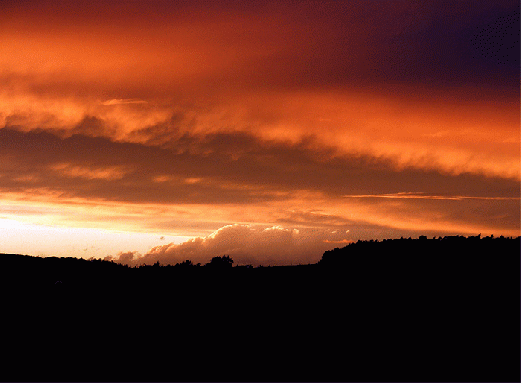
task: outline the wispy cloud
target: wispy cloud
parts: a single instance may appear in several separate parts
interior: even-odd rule
[[[91,167],[78,165],[74,165],[69,163],[58,163],[50,166],[50,169],[57,172],[62,175],[75,178],[78,177],[85,178],[90,180],[95,179],[114,180],[123,178],[129,171],[119,166],[97,167]]]
[[[103,102],[100,104],[107,106],[117,105],[132,104],[148,104],[148,102],[144,100],[134,99],[112,99]]]
[[[492,200],[500,201],[502,200],[519,201],[521,197],[497,197],[475,196],[469,196],[459,195],[455,196],[451,195],[429,195],[425,193],[417,192],[398,192],[400,193],[384,194],[348,195],[342,196],[345,198],[372,198],[395,199],[421,199],[444,200],[463,200],[467,199],[474,200],[481,200],[485,201],[489,200],[494,201]]]

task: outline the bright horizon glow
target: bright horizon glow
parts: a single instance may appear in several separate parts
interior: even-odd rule
[[[112,231],[100,229],[85,228],[57,227],[24,223],[9,219],[0,219],[0,235],[3,239],[0,252],[46,257],[53,256],[59,257],[98,258],[104,258],[108,256],[116,257],[119,253],[123,253],[135,251],[144,254],[152,247],[167,243],[181,243],[190,238],[178,236]]]

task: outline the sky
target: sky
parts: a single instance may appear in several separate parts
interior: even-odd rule
[[[155,263],[174,264],[189,259],[204,264],[214,256],[230,255],[237,264],[286,265],[316,263],[325,251],[357,240],[446,235],[520,236],[520,162],[519,1],[509,1],[231,1],[94,0],[88,1],[3,1],[0,7],[0,253],[104,258],[131,265]]]

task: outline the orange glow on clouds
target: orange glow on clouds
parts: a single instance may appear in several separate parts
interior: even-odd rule
[[[504,36],[515,36],[499,45],[476,39],[503,15],[520,14],[515,1],[478,2],[472,6],[463,3],[357,2],[299,2],[227,3],[147,1],[97,1],[71,6],[67,1],[5,2],[0,17],[0,219],[47,227],[55,238],[63,238],[68,229],[134,232],[136,248],[99,250],[121,259],[152,262],[153,255],[172,261],[191,248],[200,259],[236,236],[262,242],[269,238],[286,250],[285,262],[294,262],[304,243],[315,252],[357,239],[433,234],[519,235],[520,134],[519,127],[519,28],[504,24]],[[154,250],[146,251],[136,243],[143,232],[159,236],[195,239],[182,247],[153,242]],[[255,247],[237,253],[244,261],[277,263],[276,253],[263,257]],[[4,235],[11,232],[9,249],[15,249],[22,235],[14,226],[2,228]],[[288,235],[293,229],[310,236],[310,241],[290,241]],[[501,52],[501,60],[488,56],[488,51]],[[29,248],[36,253],[40,239],[35,239]],[[56,254],[65,251],[56,240]],[[321,255],[306,253],[308,261]],[[80,250],[70,255],[84,256]]]

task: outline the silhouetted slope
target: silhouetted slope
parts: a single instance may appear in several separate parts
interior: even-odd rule
[[[392,355],[390,371],[398,369],[397,374],[404,373],[411,380],[424,380],[422,373],[427,373],[433,381],[462,380],[491,381],[519,379],[519,239],[467,239],[460,237],[441,240],[397,240],[381,242],[361,242],[325,253],[319,265],[329,270],[329,289],[336,291],[359,291],[358,296],[352,296],[350,307],[356,308],[358,318],[349,322],[359,322],[360,328],[372,329],[364,344],[374,343],[383,355]],[[339,313],[330,315],[338,319],[338,326],[352,314]]]
[[[441,240],[397,240],[381,242],[360,242],[326,253],[318,264],[305,266],[249,268],[241,267],[153,266],[130,268],[109,262],[0,255],[6,332],[18,335],[4,346],[10,350],[2,380],[29,381],[438,381],[519,381],[519,239],[458,239]],[[25,361],[27,368],[14,369],[12,361]]]

